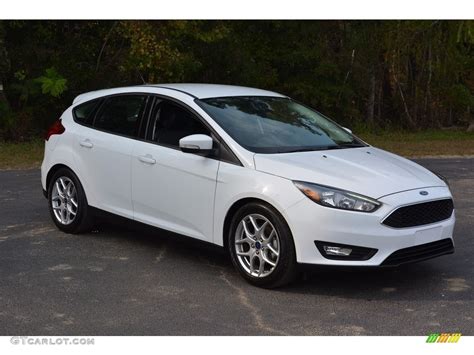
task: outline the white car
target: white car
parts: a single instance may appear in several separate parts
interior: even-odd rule
[[[317,112],[281,94],[252,88],[204,84],[162,84],[100,90],[79,95],[47,133],[44,160],[41,168],[43,189],[48,199],[52,219],[60,230],[70,233],[85,232],[91,228],[96,210],[104,211],[186,236],[223,246],[228,250],[234,265],[245,279],[256,286],[275,287],[288,283],[296,273],[298,264],[357,266],[396,266],[454,252],[453,231],[455,220],[452,197],[444,178],[408,160],[368,145],[349,131]]]

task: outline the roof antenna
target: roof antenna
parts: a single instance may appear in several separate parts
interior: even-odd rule
[[[147,84],[142,75],[138,69],[136,69],[136,70],[140,77],[142,81],[142,84],[145,85]]]

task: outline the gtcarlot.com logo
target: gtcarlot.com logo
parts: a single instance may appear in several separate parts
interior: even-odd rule
[[[457,343],[461,337],[461,333],[433,333],[428,336],[426,343]]]
[[[95,345],[95,338],[73,337],[39,337],[17,336],[13,336],[10,340],[11,344],[16,345]]]

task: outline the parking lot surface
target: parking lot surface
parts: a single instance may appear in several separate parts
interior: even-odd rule
[[[474,159],[452,159],[417,160],[423,165],[448,177],[455,200],[457,222],[455,230],[455,254],[396,269],[359,270],[347,269],[336,270],[316,269],[304,272],[295,283],[287,287],[270,291],[249,286],[234,270],[228,257],[218,247],[115,219],[102,220],[96,232],[80,235],[68,235],[57,230],[52,222],[40,186],[39,170],[0,171],[0,335],[328,335],[426,335],[433,332],[460,332],[464,335],[474,335]]]

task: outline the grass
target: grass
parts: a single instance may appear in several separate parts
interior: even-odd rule
[[[380,134],[366,133],[358,134],[358,136],[370,144],[379,148],[407,157],[436,156],[474,156],[474,132],[470,132],[451,130],[427,130],[427,131],[411,133],[398,131],[392,132],[384,132]]]
[[[434,130],[411,133],[397,131],[393,132],[384,132],[379,134],[369,133],[361,133],[357,135],[370,144],[406,157],[437,156],[474,156],[474,132]],[[28,142],[15,143],[0,141],[0,169],[17,169],[38,168],[42,162],[44,147],[44,141],[40,139],[36,139]]]
[[[43,158],[44,148],[44,141],[41,139],[37,139],[26,142],[22,142],[16,143],[0,141],[0,169],[21,169],[38,168],[41,164]]]

